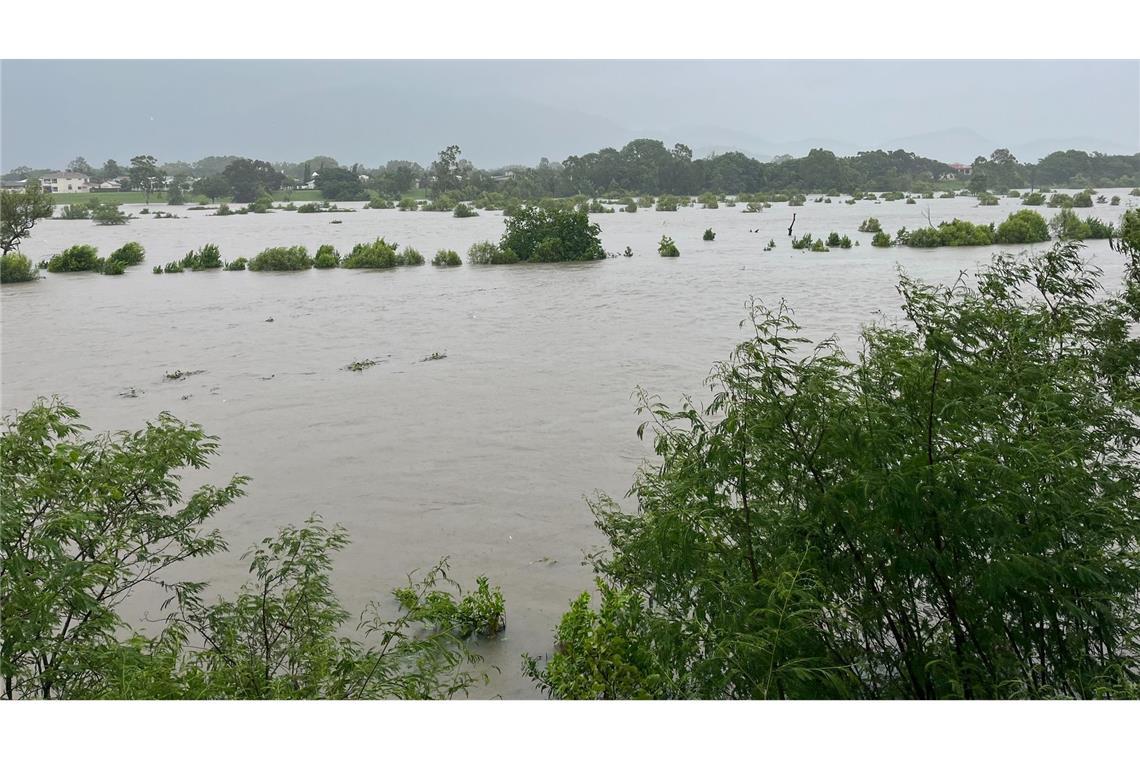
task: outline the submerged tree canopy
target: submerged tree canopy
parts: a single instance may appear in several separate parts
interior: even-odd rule
[[[534,206],[525,206],[506,219],[506,228],[499,247],[521,261],[539,262],[584,261],[606,258],[599,236],[599,225],[589,222],[587,213],[558,208],[542,208]]]

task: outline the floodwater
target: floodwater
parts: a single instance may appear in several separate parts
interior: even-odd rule
[[[78,242],[97,244],[103,256],[130,239],[146,246],[146,262],[120,277],[65,273],[2,289],[2,408],[6,414],[28,407],[37,396],[58,394],[78,408],[93,431],[136,429],[165,409],[221,438],[221,454],[208,473],[187,478],[188,486],[243,472],[253,478],[246,495],[217,518],[232,551],[197,568],[219,593],[232,591],[246,576],[241,551],[285,523],[301,521],[315,512],[348,528],[353,542],[336,560],[334,586],[351,611],[403,582],[407,573],[449,555],[453,576],[469,587],[480,573],[504,589],[508,627],[502,639],[479,645],[488,665],[501,669],[479,696],[538,697],[520,672],[520,654],[549,652],[553,629],[571,598],[593,587],[583,556],[602,547],[584,498],[599,490],[621,498],[652,448],[637,439],[634,391],[638,384],[672,404],[685,393],[700,394],[710,367],[744,338],[747,299],[787,300],[809,338],[837,337],[854,350],[860,324],[899,316],[896,267],[929,281],[948,282],[995,254],[999,248],[874,249],[858,223],[874,215],[889,233],[943,220],[999,221],[1022,206],[1007,198],[997,207],[978,207],[973,199],[816,204],[795,208],[777,204],[757,215],[730,208],[594,215],[607,251],[634,250],[634,257],[579,264],[270,273],[220,271],[156,276],[149,269],[212,241],[228,260],[273,246],[334,244],[341,252],[380,235],[432,257],[440,247],[464,253],[474,241],[499,239],[504,221],[497,211],[464,220],[438,213],[367,210],[344,214],[272,214],[216,217],[178,207],[179,220],[138,217],[125,227],[100,227],[85,221],[40,221],[22,251],[36,262]],[[822,254],[791,250],[786,228],[796,212],[795,234],[847,234],[861,246]],[[1118,284],[1122,266],[1105,241],[1090,241],[1086,253]],[[1135,199],[1122,190],[1101,190],[1124,197],[1123,206],[1076,210],[1114,222]],[[663,260],[655,252],[662,233],[676,240],[682,257]],[[365,357],[383,361],[361,373],[344,371],[345,364]],[[163,376],[177,369],[204,371],[176,383]],[[706,226],[717,231],[714,243],[700,240]],[[420,361],[434,352],[446,352],[444,361]],[[778,248],[761,252],[770,238]]]

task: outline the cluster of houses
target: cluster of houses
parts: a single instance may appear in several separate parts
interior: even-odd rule
[[[125,176],[102,182],[93,182],[89,176],[81,173],[64,171],[46,174],[36,178],[40,183],[44,193],[75,193],[98,192],[114,192],[122,190],[129,182],[129,178]],[[15,180],[11,181],[3,181],[0,187],[3,191],[16,191],[21,190],[26,186],[27,180]]]

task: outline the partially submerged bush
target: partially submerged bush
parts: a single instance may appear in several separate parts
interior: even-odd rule
[[[109,259],[102,263],[100,270],[103,275],[121,275],[125,273],[126,266],[123,261],[119,260]]]
[[[1036,211],[1025,209],[1012,214],[998,226],[994,239],[996,243],[1007,244],[1025,244],[1043,242],[1049,239],[1049,230],[1045,219]]]
[[[0,283],[11,283],[31,281],[37,279],[38,275],[29,258],[17,252],[10,252],[0,255]]]
[[[324,268],[336,268],[340,262],[340,255],[332,245],[325,244],[319,247],[314,258],[314,267],[319,269]]]
[[[248,259],[244,257],[239,257],[228,263],[224,267],[226,271],[243,271],[247,269]]]
[[[58,254],[52,256],[48,263],[47,270],[52,273],[90,271],[98,271],[100,264],[97,249],[93,245],[79,244],[70,247]]]
[[[292,247],[277,247],[265,249],[250,260],[247,267],[252,271],[293,271],[309,269],[313,264],[312,258],[308,255],[307,250],[304,246],[294,246]]]
[[[659,240],[658,251],[659,255],[663,257],[679,257],[680,253],[678,248],[673,240],[669,237],[663,235],[660,241]]]
[[[994,244],[995,231],[992,224],[987,225],[975,224],[957,218],[949,222],[942,222],[936,227],[920,228],[910,232],[901,231],[899,241],[904,246],[925,248],[948,246],[952,247],[963,246],[982,246]]]
[[[506,228],[499,245],[504,252],[509,252],[520,261],[539,262],[584,261],[606,258],[600,241],[598,224],[589,222],[587,214],[577,211],[553,208],[549,209],[527,206],[519,209],[517,213],[506,221]]]
[[[1046,204],[1046,198],[1043,193],[1034,191],[1027,194],[1022,198],[1022,205],[1031,206],[1040,206]]]
[[[881,225],[878,219],[873,217],[870,217],[863,221],[858,228],[860,232],[869,233],[876,233],[882,230]]]
[[[705,241],[715,241],[716,234],[711,228],[707,228],[704,232],[702,238]]]
[[[453,216],[457,218],[469,218],[478,216],[478,213],[465,203],[459,203],[454,207]]]
[[[396,250],[399,244],[389,243],[382,238],[378,238],[370,243],[361,243],[354,245],[350,254],[344,257],[341,263],[342,268],[353,269],[359,268],[378,269],[391,268],[397,266]]]
[[[93,201],[91,208],[91,218],[99,225],[122,225],[127,223],[132,217],[120,211],[118,204],[104,203],[97,201]]]
[[[510,251],[504,250],[494,243],[487,240],[473,244],[468,251],[468,260],[471,265],[488,265],[511,264],[517,263],[519,259]]]
[[[425,258],[414,247],[407,247],[400,253],[396,253],[396,262],[398,266],[419,266],[425,264]]]
[[[449,267],[462,266],[462,260],[458,253],[453,250],[444,250],[440,249],[434,257],[431,263],[434,266]],[[489,261],[485,263],[493,263]]]
[[[223,263],[220,256],[220,251],[217,246],[211,243],[203,246],[196,251],[191,251],[184,256],[180,263],[185,269],[189,269],[193,271],[202,271],[210,269],[217,269],[222,267]]]
[[[140,243],[132,241],[125,244],[110,254],[107,261],[119,261],[128,267],[139,264],[145,259],[145,250]]]
[[[374,194],[370,200],[365,206],[365,208],[372,209],[390,209],[394,208],[393,202],[383,197]]]
[[[871,243],[872,247],[889,247],[893,244],[890,235],[881,230],[874,234]]]

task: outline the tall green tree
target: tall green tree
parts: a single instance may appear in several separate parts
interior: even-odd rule
[[[448,192],[459,188],[461,183],[459,165],[460,148],[456,145],[452,145],[440,151],[438,159],[432,163],[429,172],[433,180],[432,187],[433,197],[438,197]]]
[[[39,182],[35,180],[28,180],[23,190],[0,193],[0,248],[3,254],[18,250],[21,241],[30,237],[32,228],[39,219],[52,217],[54,207],[50,196],[44,193]]]
[[[164,172],[160,169],[154,156],[148,155],[139,155],[131,158],[131,166],[128,172],[132,186],[137,189],[141,190],[145,193],[146,203],[150,202],[151,194],[159,191],[164,187],[166,178]]]
[[[228,164],[222,174],[229,185],[234,202],[251,203],[263,195],[280,189],[288,179],[270,164],[264,161],[238,158]]]

